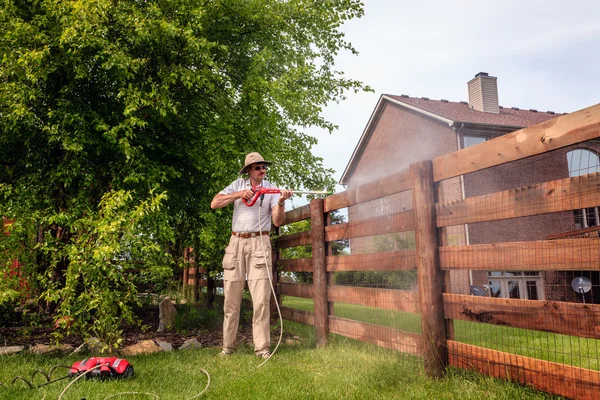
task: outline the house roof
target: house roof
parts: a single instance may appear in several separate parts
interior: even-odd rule
[[[524,110],[514,107],[500,107],[500,113],[496,114],[472,110],[467,102],[452,102],[445,100],[433,100],[425,98],[417,98],[404,95],[399,96],[385,94],[384,96],[439,116],[453,121],[474,124],[511,126],[522,128],[537,124],[556,117],[556,113],[552,111]]]
[[[551,111],[524,110],[514,107],[500,107],[499,114],[490,113],[473,110],[466,101],[452,102],[445,100],[432,100],[424,97],[418,98],[405,95],[396,95],[382,94],[369,120],[340,180],[340,184],[345,184],[351,176],[356,165],[371,136],[373,127],[378,116],[383,109],[385,103],[392,103],[414,111],[421,114],[425,117],[432,118],[446,124],[450,127],[463,124],[472,126],[474,128],[488,129],[499,128],[507,132],[538,124],[562,114]]]

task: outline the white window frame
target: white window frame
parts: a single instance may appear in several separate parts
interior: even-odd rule
[[[571,151],[567,152],[567,158],[569,173],[569,177],[573,177],[600,172],[600,155],[591,149],[583,148],[578,148]],[[600,225],[600,212],[599,207],[593,207],[576,210],[574,212],[575,224],[577,229],[583,229]]]
[[[538,300],[544,300],[545,298],[544,287],[541,274],[539,271],[513,271],[509,272],[497,271],[488,271],[489,297],[510,298],[509,295],[510,291],[509,284],[511,282],[517,282],[519,289],[519,299],[528,300],[527,282],[535,281],[535,283],[538,296]],[[495,295],[493,281],[497,281],[500,285],[500,296]],[[533,273],[536,275],[525,275],[524,272]]]

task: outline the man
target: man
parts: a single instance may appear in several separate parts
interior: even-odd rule
[[[234,207],[232,226],[232,234],[223,259],[225,300],[224,304],[223,349],[219,355],[225,356],[233,353],[236,348],[236,338],[239,322],[241,303],[246,277],[253,302],[253,337],[255,354],[265,359],[270,357],[270,313],[269,306],[271,291],[269,269],[271,257],[271,243],[268,235],[271,229],[271,218],[275,226],[279,226],[283,223],[285,214],[284,201],[292,196],[292,192],[283,189],[280,194],[266,194],[251,207],[245,205],[241,199],[251,200],[256,194],[250,189],[257,186],[272,188],[276,187],[265,180],[267,166],[272,162],[266,161],[257,151],[246,155],[244,166],[239,172],[240,175],[247,174],[248,178],[239,178],[216,195],[211,202],[211,209],[221,208],[233,203]]]

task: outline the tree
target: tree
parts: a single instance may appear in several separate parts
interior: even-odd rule
[[[5,270],[11,259],[19,258],[51,313],[78,316],[76,327],[89,334],[92,319],[101,317],[100,326],[110,326],[121,319],[131,320],[130,305],[135,301],[136,289],[127,283],[126,270],[133,267],[160,282],[180,265],[183,249],[190,245],[197,249],[201,264],[210,269],[217,269],[229,229],[231,210],[210,211],[210,198],[234,178],[245,153],[256,150],[275,163],[269,176],[279,184],[295,188],[332,187],[331,172],[310,151],[316,140],[300,131],[303,127],[317,126],[331,130],[335,127],[319,115],[327,102],[343,100],[347,91],[369,89],[334,70],[334,57],[341,51],[356,52],[338,29],[344,21],[363,15],[362,4],[355,0],[220,0],[196,1],[42,0],[34,2],[3,0],[0,4],[0,166],[0,214],[16,220],[0,246]],[[116,296],[121,300],[108,310],[100,310],[103,299]],[[0,290],[15,297],[9,283],[3,283]],[[83,302],[74,300],[86,291],[90,292]]]

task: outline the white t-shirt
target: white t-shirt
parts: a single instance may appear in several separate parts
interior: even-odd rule
[[[234,201],[234,209],[232,225],[232,231],[237,232],[259,232],[259,208],[261,202],[259,198],[254,205],[250,207],[243,203],[242,199],[238,199]],[[271,231],[271,217],[272,213],[271,209],[277,205],[279,194],[265,194],[262,206],[260,209],[260,217],[262,224],[262,231]],[[219,193],[227,195],[243,190],[250,190],[252,186],[249,179],[239,178],[233,182]],[[267,188],[276,188],[276,186],[267,181],[263,180],[261,186]]]

